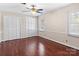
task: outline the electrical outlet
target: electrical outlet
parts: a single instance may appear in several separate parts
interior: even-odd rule
[[[66,43],[68,43],[68,40],[65,40]]]

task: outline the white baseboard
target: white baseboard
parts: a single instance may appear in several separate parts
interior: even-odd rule
[[[51,38],[43,36],[39,36],[47,39],[48,39],[55,42],[59,43],[72,48],[79,50],[79,48],[75,46],[70,45],[59,41],[51,39]]]
[[[33,36],[28,36],[28,37],[21,37],[21,38],[17,38],[17,39],[11,39],[11,40],[23,39],[23,38],[33,37]],[[3,42],[3,41],[10,41],[10,40],[0,40],[0,42]],[[35,35],[34,35],[35,36]]]

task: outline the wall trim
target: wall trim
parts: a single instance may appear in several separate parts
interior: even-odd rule
[[[0,42],[9,41],[14,40],[23,39],[31,37],[36,37],[34,36],[27,36],[29,37],[20,38],[8,40],[0,40]]]
[[[75,46],[70,45],[59,41],[51,39],[51,38],[44,36],[39,36],[45,38],[49,40],[53,41],[66,46],[79,50],[79,48]]]

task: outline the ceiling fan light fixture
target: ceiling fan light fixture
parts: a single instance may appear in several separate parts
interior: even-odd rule
[[[36,13],[36,11],[32,11],[32,14],[35,15]]]
[[[35,5],[31,5],[31,9],[30,7],[25,7],[31,11],[31,14],[36,15],[34,14],[43,13],[40,11],[43,11],[43,9],[37,9]],[[21,3],[24,5],[26,5],[26,3]],[[26,10],[26,12],[27,12],[27,11]]]
[[[33,6],[32,10],[32,14],[36,14],[36,10],[37,11]]]

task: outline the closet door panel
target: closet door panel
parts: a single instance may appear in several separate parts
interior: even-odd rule
[[[3,30],[4,28],[3,32],[3,36],[4,40],[7,40],[16,39],[20,37],[19,32],[20,34],[20,29],[19,31],[20,28],[19,21],[18,17],[14,16],[4,16],[3,21],[3,28],[4,26]]]
[[[16,34],[17,30],[16,32],[17,28],[17,24],[16,20],[17,20],[13,15],[10,20],[8,21],[10,21],[9,24],[9,39],[16,39],[16,37],[17,35],[16,36],[17,32]]]
[[[6,17],[3,17],[3,40],[8,40],[9,38],[9,24],[10,20],[9,22],[10,18]]]
[[[36,17],[30,17],[30,16],[26,18],[26,26],[27,32],[29,37],[33,36],[37,36],[37,21]]]
[[[26,21],[25,17],[22,17],[20,22],[21,26],[20,25],[21,29],[21,38],[25,38],[28,37],[26,27]]]
[[[20,16],[17,16],[16,25],[16,37],[17,39],[21,38],[21,30],[20,25],[21,27],[20,20]]]
[[[0,43],[2,40],[2,16],[0,12]]]

